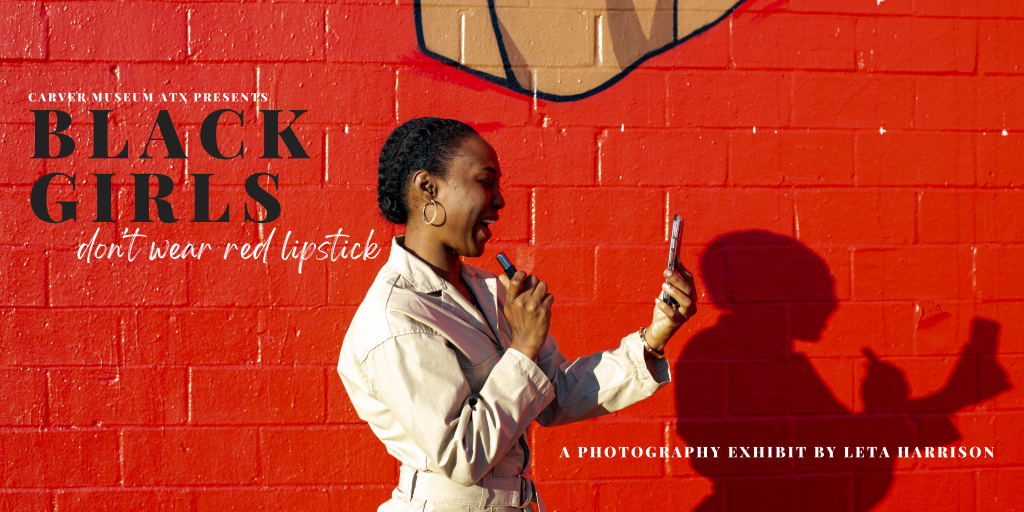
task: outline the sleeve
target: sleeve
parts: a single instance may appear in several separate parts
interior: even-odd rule
[[[671,380],[667,359],[655,358],[656,378],[652,376],[645,362],[643,344],[638,332],[634,332],[622,339],[618,348],[599,352],[570,362],[561,354],[554,339],[550,336],[539,354],[537,364],[554,388],[554,400],[535,418],[543,427],[570,423],[617,411],[648,397]]]
[[[417,332],[392,338],[370,351],[363,363],[366,374],[371,381],[371,396],[386,406],[407,434],[437,467],[432,469],[463,485],[472,485],[481,479],[518,440],[533,420],[554,397],[554,388],[547,377],[534,362],[516,350],[508,350],[494,365],[479,392],[473,393],[451,348],[444,337],[431,333]]]

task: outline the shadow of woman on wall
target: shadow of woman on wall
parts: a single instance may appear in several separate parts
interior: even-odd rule
[[[864,347],[867,368],[860,389],[865,411],[854,413],[838,401],[804,354],[793,351],[793,340],[817,341],[837,305],[832,274],[824,260],[797,240],[769,232],[756,230],[730,233],[715,239],[701,257],[701,273],[709,296],[724,311],[717,324],[697,334],[686,346],[674,372],[678,433],[690,447],[720,447],[718,458],[690,458],[693,469],[713,482],[713,493],[698,506],[696,511],[867,511],[880,502],[890,489],[898,447],[925,449],[952,444],[961,438],[950,417],[956,411],[979,403],[1011,388],[1005,373],[995,358],[999,324],[975,317],[971,337],[943,388],[929,396],[911,400],[904,372]],[[875,447],[874,457],[845,458],[844,447]],[[814,457],[813,447],[835,447],[834,457]],[[739,457],[743,447],[758,458],[728,457],[728,447],[735,447]],[[788,457],[788,447],[808,447],[803,457]],[[786,447],[782,458],[775,449],[758,454],[751,447]],[[883,446],[890,457],[879,457]]]

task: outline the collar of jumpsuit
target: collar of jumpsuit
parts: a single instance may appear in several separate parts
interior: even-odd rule
[[[614,412],[650,396],[671,380],[666,359],[653,360],[654,373],[646,365],[642,340],[635,330],[622,338],[618,347],[567,361],[550,334],[535,361],[510,347],[511,331],[502,311],[506,293],[494,274],[464,263],[460,274],[484,311],[433,272],[430,266],[404,249],[401,237],[395,237],[389,259],[375,279],[346,332],[337,369],[357,414],[402,464],[399,483],[386,510],[423,510],[423,499],[433,504],[428,510],[449,510],[437,504],[460,505],[450,510],[507,509],[526,506],[535,497],[542,512],[544,507],[529,478],[529,425],[535,420],[542,426],[562,425]],[[604,345],[605,332],[590,333],[586,342]]]

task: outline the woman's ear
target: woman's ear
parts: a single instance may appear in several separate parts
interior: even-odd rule
[[[436,198],[437,190],[437,179],[424,170],[416,170],[411,179],[412,186],[410,192],[415,199],[417,199],[423,203],[427,203]]]

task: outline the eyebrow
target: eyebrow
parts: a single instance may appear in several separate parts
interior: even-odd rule
[[[490,171],[494,173],[497,177],[501,177],[502,173],[499,171],[491,167],[487,166],[488,167],[483,167],[484,170]]]

